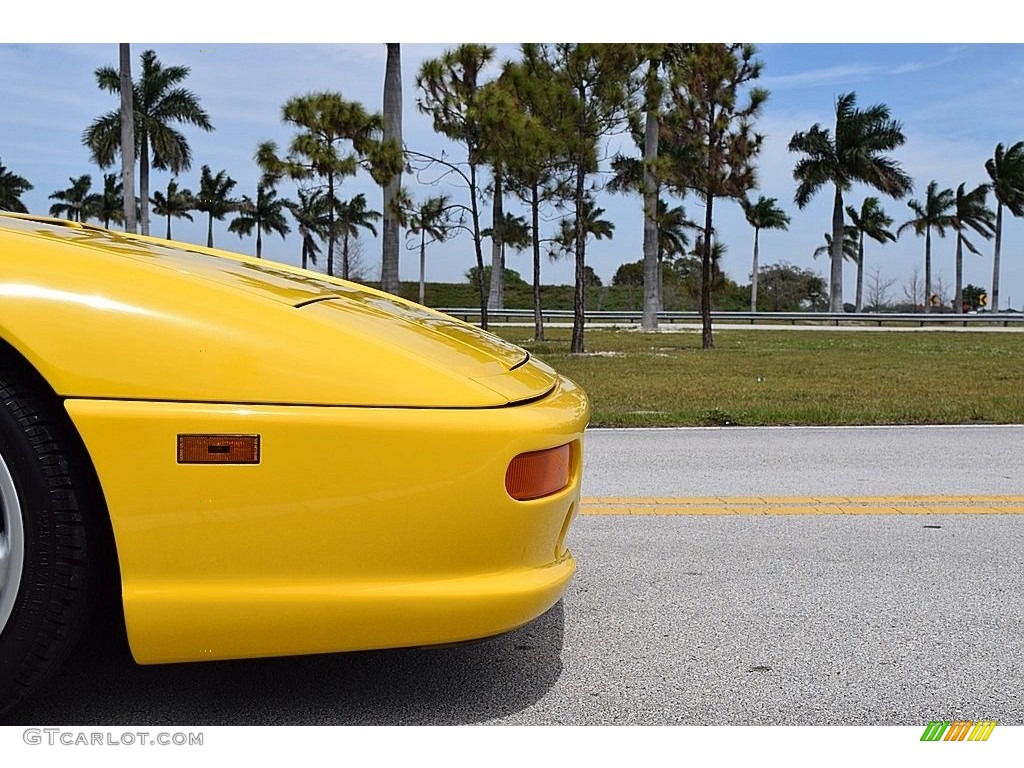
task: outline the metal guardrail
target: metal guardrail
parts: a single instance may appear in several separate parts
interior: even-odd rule
[[[992,325],[1007,327],[1012,325],[1024,327],[1024,313],[984,313],[980,314],[928,313],[835,313],[813,312],[754,312],[712,311],[712,321],[716,323],[788,323],[792,324],[839,325],[865,324],[869,325],[908,324],[924,327],[930,325],[941,326],[958,325],[962,327]],[[639,311],[620,311],[594,310],[585,312],[585,323],[607,323],[640,324],[643,314]],[[534,314],[532,309],[487,310],[490,322],[524,322],[533,320]],[[699,312],[659,312],[658,317],[659,323],[698,323],[702,320]],[[480,308],[439,308],[436,310],[468,322],[480,322]],[[572,321],[574,313],[570,310],[541,310],[544,322]]]

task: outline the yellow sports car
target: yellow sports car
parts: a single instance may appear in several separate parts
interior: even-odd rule
[[[70,653],[106,575],[119,578],[130,647],[141,664],[451,643],[498,634],[527,623],[551,607],[566,589],[576,566],[564,542],[579,503],[582,436],[590,414],[584,392],[523,350],[481,330],[385,293],[277,263],[60,220],[3,214],[0,223],[0,712],[14,706]]]

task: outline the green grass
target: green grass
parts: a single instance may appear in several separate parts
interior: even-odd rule
[[[586,331],[587,355],[570,355],[568,329],[547,329],[548,341],[533,343],[531,328],[497,328],[498,334],[524,347],[582,385],[591,397],[594,426],[794,425],[1024,423],[1024,334],[1000,333],[773,331],[717,331],[714,350],[701,350],[699,333],[645,333],[594,328]]]

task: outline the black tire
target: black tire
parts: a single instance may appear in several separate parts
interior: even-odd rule
[[[49,677],[69,655],[91,615],[103,571],[101,558],[104,547],[105,511],[95,489],[95,476],[86,460],[80,439],[63,412],[61,403],[38,377],[18,366],[0,363],[0,505],[0,540],[23,552],[19,569],[16,556],[7,556],[7,575],[0,574],[0,715],[8,711]]]

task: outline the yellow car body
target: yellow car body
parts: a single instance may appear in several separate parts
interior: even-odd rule
[[[190,245],[118,233],[76,223],[0,215],[0,330],[7,354],[23,357],[60,399],[98,477],[114,538],[130,647],[137,662],[152,663],[283,655],[449,643],[499,634],[529,622],[559,601],[576,568],[564,540],[579,503],[583,432],[590,416],[586,396],[577,386],[522,350],[476,328],[380,291],[283,265]],[[517,456],[568,445],[570,459],[565,486],[528,500],[513,499],[505,484],[510,465]],[[181,436],[258,436],[258,463],[182,463]]]

